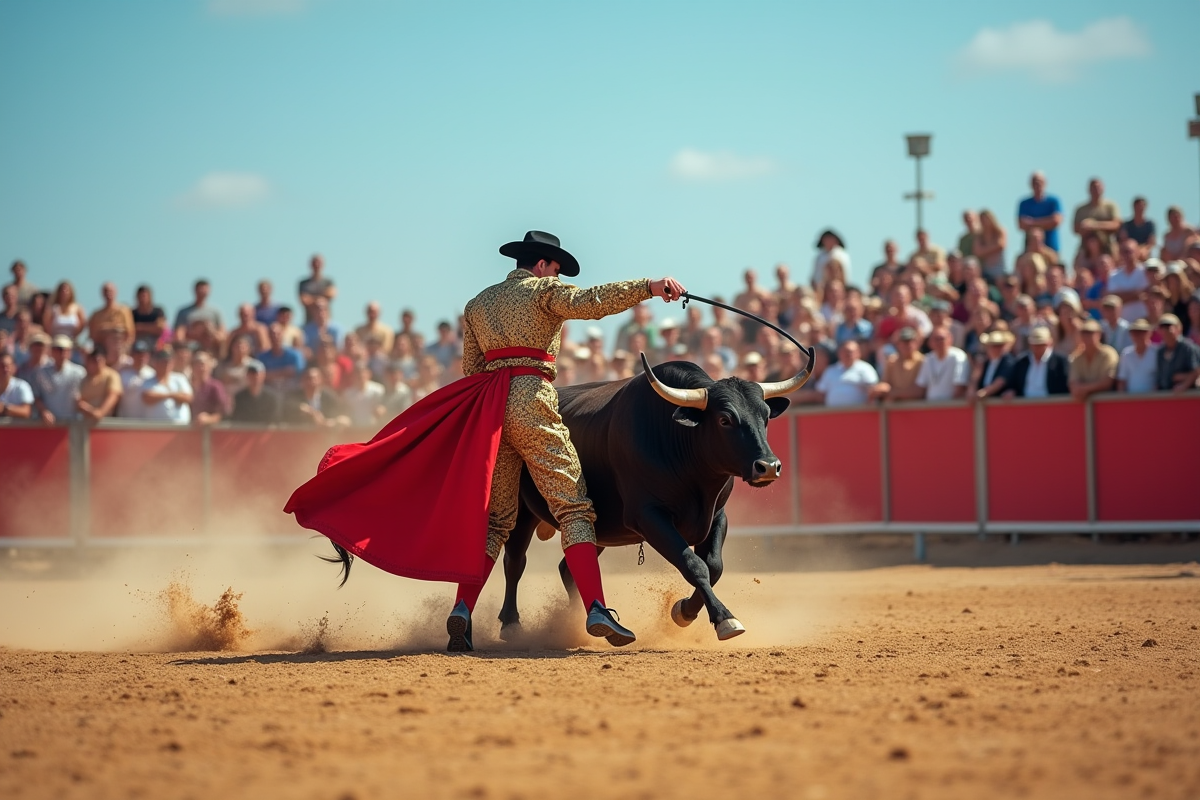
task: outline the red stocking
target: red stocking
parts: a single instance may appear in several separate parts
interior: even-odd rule
[[[473,612],[476,604],[495,562],[488,558],[486,568],[487,572],[481,582],[477,584],[458,584],[457,594],[455,600],[455,606],[460,601],[465,601],[469,611]]]
[[[598,562],[598,550],[595,544],[581,543],[566,548],[564,554],[569,569],[579,591],[585,610],[589,610],[593,601],[598,601],[601,606],[605,606],[600,569]]]

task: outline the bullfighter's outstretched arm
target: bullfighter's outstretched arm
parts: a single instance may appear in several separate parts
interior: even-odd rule
[[[598,319],[625,311],[642,302],[651,298],[650,280],[645,278],[602,284],[594,287],[582,288],[565,284],[554,278],[544,279],[544,286],[538,298],[543,310],[562,319]]]

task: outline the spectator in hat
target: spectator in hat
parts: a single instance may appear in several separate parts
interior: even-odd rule
[[[281,398],[278,392],[266,385],[266,372],[256,361],[246,367],[246,386],[235,395],[230,421],[235,423],[263,425],[277,424],[281,419]]]
[[[46,424],[69,421],[78,417],[76,402],[80,386],[86,374],[85,369],[71,361],[73,341],[67,334],[58,334],[51,339],[50,362],[37,369],[31,382],[34,393],[34,404],[37,415]]]
[[[1069,393],[1068,377],[1069,363],[1066,357],[1053,351],[1051,346],[1053,339],[1049,329],[1039,326],[1032,330],[1027,339],[1029,351],[1017,361],[1013,371],[1011,388],[1002,393],[1004,397],[1021,397],[1036,398]]]
[[[1101,317],[1100,322],[1103,341],[1119,353],[1123,353],[1132,343],[1129,332],[1130,324],[1121,317],[1122,301],[1118,296],[1110,294],[1101,299],[1100,306]]]
[[[16,363],[11,353],[0,351],[0,417],[23,419],[30,419],[33,410],[34,396],[32,388],[28,382],[16,377]]]
[[[95,346],[86,356],[84,365],[86,374],[79,386],[76,408],[80,417],[94,423],[113,414],[121,397],[123,389],[120,375],[113,369],[107,365],[104,351]]]
[[[1109,346],[1101,343],[1102,328],[1095,320],[1087,319],[1079,325],[1080,350],[1070,362],[1068,374],[1068,384],[1071,394],[1076,400],[1083,401],[1092,394],[1109,391],[1113,388],[1117,371],[1119,356],[1116,350]]]
[[[1063,220],[1062,206],[1058,198],[1045,192],[1046,177],[1038,170],[1032,174],[1030,180],[1032,196],[1022,200],[1018,207],[1018,224],[1021,230],[1028,232],[1036,229],[1043,231],[1046,245],[1057,252],[1060,248],[1058,229]]]
[[[163,308],[154,304],[151,288],[147,285],[140,285],[135,292],[135,304],[131,311],[131,316],[134,326],[134,342],[144,342],[152,350],[163,338],[166,328],[166,315]]]
[[[143,382],[141,389],[142,419],[150,421],[184,425],[191,422],[191,404],[193,396],[191,383],[185,375],[171,368],[175,352],[170,346],[164,346],[154,352],[150,362],[155,374]]]
[[[26,350],[22,364],[21,350],[14,348],[14,357],[18,359],[18,367],[17,376],[31,385],[35,384],[35,376],[38,370],[51,363],[49,351],[50,338],[39,329],[28,334]],[[23,315],[30,312],[22,311]]]
[[[319,368],[309,367],[303,371],[300,381],[300,387],[292,392],[285,398],[284,419],[291,424],[320,427],[348,426],[350,421],[337,394],[324,385],[324,377]]]
[[[324,274],[325,264],[322,254],[315,254],[309,259],[310,275],[299,282],[298,289],[299,300],[305,312],[305,322],[306,326],[316,320],[315,310],[317,305],[322,302],[328,307],[336,296],[337,291],[333,281]]]
[[[1108,292],[1122,299],[1122,318],[1129,322],[1146,316],[1145,295],[1150,283],[1145,270],[1139,260],[1139,248],[1135,241],[1128,239],[1119,244],[1118,268],[1108,276]]]
[[[883,373],[883,380],[876,388],[876,393],[890,401],[908,401],[924,399],[924,390],[916,384],[925,357],[917,348],[917,333],[912,327],[904,327],[894,335],[896,352],[886,357]]]
[[[1118,242],[1130,239],[1139,245],[1139,260],[1143,261],[1151,256],[1153,248],[1157,246],[1155,223],[1146,217],[1147,202],[1145,198],[1139,196],[1134,198],[1132,203],[1133,215],[1131,219],[1123,222],[1118,235]]]
[[[1010,352],[1016,338],[1009,330],[995,330],[983,334],[979,339],[985,350],[986,358],[977,380],[973,387],[973,392],[967,395],[972,399],[982,399],[1001,396],[1009,387],[1015,369],[1016,359]]]
[[[144,340],[134,341],[131,351],[131,364],[119,371],[122,388],[117,413],[120,418],[139,419],[145,418],[145,411],[141,398],[145,382],[154,377],[155,371],[150,365],[152,347]]]
[[[659,337],[661,345],[655,353],[656,360],[660,362],[667,360],[673,355],[675,347],[681,343],[681,330],[676,320],[669,318],[662,322],[659,328]]]
[[[833,229],[827,229],[818,236],[816,244],[818,253],[814,260],[813,270],[810,283],[814,292],[821,296],[825,284],[832,280],[838,280],[845,284],[851,271],[851,263],[842,238]]]
[[[872,366],[859,358],[860,348],[856,341],[850,340],[839,346],[837,361],[826,368],[817,383],[815,391],[822,402],[827,406],[834,407],[860,405],[867,403],[876,395],[876,388],[879,383],[878,374]]]
[[[233,410],[229,392],[224,382],[215,378],[213,374],[217,361],[208,353],[198,352],[192,356],[191,373],[191,383],[193,390],[193,398],[191,402],[191,413],[193,421],[200,425],[212,425],[220,422]]]
[[[1151,325],[1144,319],[1139,319],[1128,325],[1128,335],[1132,342],[1121,351],[1117,372],[1117,391],[1137,394],[1153,392],[1157,387],[1157,348],[1150,343]]]
[[[766,361],[760,353],[752,351],[743,356],[741,362],[741,368],[738,376],[749,381],[761,383],[766,381]]]
[[[1200,346],[1182,336],[1182,323],[1173,312],[1161,316],[1158,322],[1159,331],[1162,335],[1162,341],[1157,353],[1157,387],[1159,391],[1170,391],[1181,392],[1193,388],[1200,377]]]
[[[965,352],[951,344],[951,335],[948,328],[935,328],[928,337],[930,352],[926,355],[916,379],[916,385],[924,391],[925,400],[942,401],[961,398],[965,396],[970,375],[970,367],[968,358]]]
[[[117,302],[117,288],[113,282],[105,282],[101,288],[103,305],[93,312],[88,322],[88,333],[94,345],[104,342],[109,332],[120,332],[128,341],[133,339],[135,332],[135,321],[129,307]]]

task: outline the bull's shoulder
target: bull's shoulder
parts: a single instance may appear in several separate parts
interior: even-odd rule
[[[616,380],[573,385],[558,390],[560,412],[564,419],[593,416],[609,407],[614,397],[628,384],[630,379]]]

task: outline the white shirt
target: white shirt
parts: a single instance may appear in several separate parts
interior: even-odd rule
[[[944,359],[939,359],[933,351],[926,355],[916,378],[916,385],[926,389],[926,399],[932,401],[954,399],[957,387],[967,385],[969,377],[969,361],[965,352],[956,347],[950,347]]]
[[[1139,357],[1134,346],[1130,345],[1121,352],[1117,373],[1117,380],[1126,382],[1126,391],[1130,393],[1146,393],[1155,391],[1157,384],[1157,345],[1148,344],[1144,353]]]
[[[191,420],[190,405],[186,403],[179,403],[172,398],[150,405],[144,405],[141,419],[179,424],[188,424]],[[156,374],[145,380],[142,385],[142,392],[162,395],[165,394],[192,393],[192,388],[189,381],[182,373],[170,372],[164,382],[160,381]]]
[[[132,367],[122,369],[119,374],[121,379],[123,391],[118,406],[118,416],[122,418],[137,419],[144,419],[144,406],[141,395],[145,381],[155,375],[154,370],[147,364],[139,372],[135,372]]]
[[[343,400],[346,406],[352,424],[356,426],[372,426],[376,424],[375,410],[383,403],[384,387],[380,384],[370,380],[362,389],[348,387],[343,393]]]
[[[1107,283],[1107,291],[1114,294],[1145,290],[1149,285],[1144,268],[1139,265],[1132,273],[1126,272],[1123,267],[1110,273]],[[1126,322],[1131,322],[1146,316],[1147,311],[1145,303],[1141,300],[1125,301],[1121,316]]]
[[[816,388],[825,395],[825,406],[846,406],[866,404],[869,390],[879,382],[878,374],[868,363],[858,360],[848,368],[837,362],[826,368],[819,381]]]
[[[85,368],[70,361],[65,361],[61,370],[57,369],[53,361],[39,368],[34,377],[33,388],[44,406],[60,421],[64,421],[77,418],[79,413],[75,405],[78,396],[80,383],[86,375]]]
[[[825,266],[832,260],[838,261],[842,267],[847,280],[851,274],[851,263],[847,252],[842,248],[836,245],[829,251],[822,250],[815,256],[813,275],[816,282],[824,284]]]
[[[1047,384],[1048,362],[1053,353],[1052,348],[1048,348],[1040,361],[1035,359],[1032,352],[1029,353],[1030,366],[1026,374],[1024,397],[1045,397],[1049,396]]]
[[[0,404],[7,405],[31,405],[34,400],[32,388],[29,383],[14,376],[10,378],[7,387],[0,394]]]

